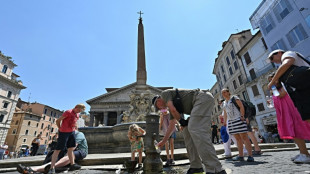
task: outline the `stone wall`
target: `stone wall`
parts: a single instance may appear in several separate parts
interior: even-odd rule
[[[114,126],[96,127],[91,127],[79,128],[79,131],[83,132],[87,140],[88,144],[88,150],[89,154],[93,154],[114,153],[121,153],[130,152],[130,142],[127,136],[129,126],[134,123],[127,123],[123,124],[119,124]],[[181,132],[177,132],[177,137],[175,141],[175,148],[184,148],[185,146],[182,133]],[[146,126],[145,122],[137,122],[134,124],[137,124],[144,129],[147,128],[144,126]]]

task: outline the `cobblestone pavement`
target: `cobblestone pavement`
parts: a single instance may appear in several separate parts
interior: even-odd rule
[[[251,163],[247,162],[237,162],[230,160],[232,159],[221,160],[222,165],[226,170],[228,174],[278,174],[282,173],[291,174],[305,174],[310,173],[310,164],[296,164],[290,161],[290,157],[297,155],[299,151],[282,151],[280,152],[266,152],[260,156],[254,157],[256,161]],[[71,174],[115,174],[115,170],[113,171],[91,170],[87,169],[83,170],[71,172],[65,172]],[[171,174],[181,174],[185,173],[189,167],[189,165],[185,165],[181,166],[176,166],[169,169],[165,168],[166,173]],[[6,172],[6,174],[14,174],[18,172]],[[122,171],[121,174],[125,174],[127,172]],[[139,174],[143,172],[136,172],[136,174]]]

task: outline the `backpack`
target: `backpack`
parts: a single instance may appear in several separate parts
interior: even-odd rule
[[[182,114],[184,113],[184,111],[181,97],[180,96],[178,89],[176,87],[176,94],[172,101],[174,106],[179,113]]]
[[[251,119],[251,120],[255,117],[256,113],[256,109],[254,105],[249,101],[245,101],[240,99],[240,100],[242,103],[244,107],[245,112],[244,117],[247,118]],[[240,109],[237,103],[236,104],[236,100],[234,96],[232,99],[232,101],[233,103],[240,112]]]

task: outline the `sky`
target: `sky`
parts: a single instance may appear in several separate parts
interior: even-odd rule
[[[90,107],[85,101],[106,93],[105,88],[120,88],[136,81],[137,57],[138,12],[142,10],[146,56],[147,84],[156,87],[172,87],[190,89],[198,88],[203,89],[211,89],[216,81],[215,75],[212,73],[215,59],[222,46],[222,42],[226,41],[230,35],[244,30],[251,29],[253,35],[256,31],[251,28],[249,19],[262,0],[147,0],[60,0],[47,1],[37,0],[19,1],[15,0],[0,0],[0,49],[4,55],[11,57],[17,66],[13,71],[20,76],[19,78],[27,88],[21,91],[20,98],[25,101],[38,102],[60,110],[72,109],[77,103],[84,103],[87,107],[85,111],[89,111]]]

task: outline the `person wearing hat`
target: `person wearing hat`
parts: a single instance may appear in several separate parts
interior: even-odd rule
[[[272,86],[279,82],[280,77],[285,74],[286,71],[293,65],[297,66],[298,67],[304,66],[305,67],[310,67],[309,63],[304,60],[303,61],[303,56],[299,53],[292,51],[286,51],[279,49],[272,51],[268,56],[268,60],[273,63],[281,64],[280,66],[271,80],[268,85],[268,89],[271,89]],[[292,99],[300,114],[302,118],[302,120],[306,121],[310,123],[310,92],[310,88],[305,88],[301,89],[296,86],[295,88],[288,85],[287,80],[286,78],[286,81],[281,81],[283,82],[285,86],[287,91]],[[310,82],[310,75],[306,75],[302,77],[305,80],[299,80],[303,84],[299,84],[302,85],[309,84]],[[289,77],[292,78],[296,78],[293,76]]]
[[[183,134],[186,148],[190,163],[190,168],[186,174],[203,173],[204,171],[201,164],[204,164],[206,170],[206,174],[216,173],[217,174],[226,174],[226,170],[223,170],[222,166],[218,159],[213,145],[211,141],[211,130],[207,128],[209,128],[211,124],[211,115],[214,105],[214,99],[211,93],[202,91],[198,89],[194,90],[178,89],[180,90],[173,89],[169,89],[163,91],[160,96],[155,96],[152,101],[153,104],[157,110],[163,109],[168,107],[171,115],[168,129],[162,141],[157,144],[160,147],[164,146],[167,141],[171,135],[173,131],[176,121],[179,121],[183,129]],[[181,99],[181,103],[179,103],[183,109],[183,113],[180,113],[180,108],[177,104],[173,102],[178,93]],[[180,115],[185,114],[190,115],[190,118],[188,122]]]

